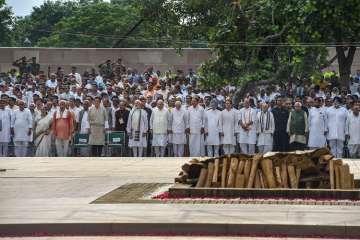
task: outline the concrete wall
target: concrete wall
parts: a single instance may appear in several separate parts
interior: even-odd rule
[[[137,68],[140,72],[148,66],[154,66],[154,68],[162,71],[170,69],[175,70],[179,69],[183,70],[187,70],[190,68],[196,69],[206,60],[211,58],[211,53],[209,49],[183,49],[180,56],[175,49],[155,49],[135,49],[117,48],[115,49],[73,48],[0,48],[0,72],[8,71],[12,66],[12,62],[24,56],[28,58],[37,57],[38,61],[41,65],[42,70],[47,70],[48,66],[50,66],[53,73],[59,65],[60,66],[64,67],[66,72],[70,71],[71,66],[77,66],[80,72],[81,72],[92,67],[97,67],[100,63],[104,62],[108,59],[114,61],[119,58],[123,59],[124,64],[132,68]]]
[[[0,48],[0,72],[7,71],[12,67],[11,65],[13,61],[23,56],[25,56],[29,58],[35,56],[41,65],[42,69],[47,71],[49,65],[53,73],[59,65],[64,67],[66,72],[70,71],[71,66],[77,66],[80,72],[90,68],[95,67],[108,59],[115,60],[120,57],[123,59],[124,64],[132,68],[137,68],[140,72],[148,66],[154,66],[154,68],[162,71],[170,69],[175,70],[179,69],[184,70],[191,68],[196,69],[205,61],[213,57],[209,49],[183,49],[180,55],[176,53],[176,50],[167,48],[147,48],[143,49],[129,48],[104,49],[68,48]],[[352,74],[356,73],[356,69],[360,69],[360,48],[357,48],[352,68]],[[327,69],[337,71],[338,67],[337,61]],[[329,48],[329,58],[335,55],[335,48]]]

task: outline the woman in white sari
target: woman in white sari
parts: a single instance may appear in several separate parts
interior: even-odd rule
[[[51,146],[51,134],[50,136],[52,118],[50,114],[49,116],[45,107],[44,106],[41,110],[41,116],[37,119],[36,123],[35,134],[35,141],[34,141],[36,148],[36,152],[35,156],[38,157],[46,157],[50,156]]]

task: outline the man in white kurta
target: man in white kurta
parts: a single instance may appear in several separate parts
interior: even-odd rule
[[[30,138],[30,136],[32,132],[32,124],[33,122],[31,113],[29,109],[25,109],[25,104],[21,99],[18,104],[19,108],[19,109],[14,111],[13,116],[11,127],[12,127],[14,134],[15,156],[18,157],[25,157],[27,153],[27,148]]]
[[[211,157],[215,157],[219,156],[220,134],[222,131],[221,126],[222,128],[221,117],[221,113],[217,108],[217,101],[218,100],[214,99],[210,102],[210,109],[206,111],[205,112],[204,124],[205,134],[205,139],[207,150],[207,156]]]
[[[164,157],[167,144],[168,144],[168,140],[169,120],[169,112],[168,110],[164,108],[164,104],[163,100],[158,100],[157,103],[157,107],[153,109],[150,119],[150,129],[152,132],[152,145],[154,149],[156,158],[157,157]]]
[[[264,154],[265,153],[272,151],[273,145],[273,135],[275,128],[274,118],[272,112],[267,108],[269,108],[268,104],[264,102],[264,103],[261,104],[261,111],[257,113],[257,132],[258,136],[257,141],[257,145],[260,153]]]
[[[233,108],[232,107],[232,103],[230,99],[225,100],[225,108],[221,113],[221,122],[222,126],[221,128],[222,132],[220,133],[221,137],[221,142],[224,153],[225,154],[230,154],[234,153],[236,144],[236,137],[235,137],[237,125],[237,111]]]
[[[349,112],[346,123],[346,136],[348,140],[348,146],[351,159],[352,158],[359,158],[360,156],[360,117],[359,112],[360,108],[359,103],[356,103],[353,107],[351,112]]]
[[[134,102],[135,106],[130,112],[127,124],[127,131],[129,138],[129,147],[132,148],[133,153],[133,157],[142,157],[144,148],[146,148],[147,144],[148,121],[147,112],[143,109],[142,108],[142,104],[140,100],[137,100]]]
[[[348,112],[346,108],[340,106],[340,98],[336,97],[334,99],[333,106],[328,108],[326,112],[327,118],[327,125],[328,133],[327,138],[329,141],[329,145],[331,149],[332,154],[337,158],[341,158],[343,154],[343,149],[345,138],[345,129]]]
[[[314,107],[310,108],[309,113],[308,121],[309,129],[309,136],[308,145],[309,149],[314,149],[319,148],[326,147],[327,141],[326,143],[327,125],[327,116],[324,108],[321,107],[321,99],[319,98],[315,98],[314,105]]]
[[[183,106],[182,108],[182,105],[180,101],[176,101],[175,104],[175,108],[173,108],[170,114],[170,118],[169,122],[170,128],[170,132],[172,135],[172,139],[174,155],[176,157],[183,157],[184,153],[184,146],[186,143],[186,136],[185,132],[187,123],[187,112]]]
[[[188,112],[187,132],[189,133],[189,147],[190,157],[196,157],[203,156],[205,155],[204,142],[204,109],[200,106],[198,105],[199,101],[197,96],[196,96],[192,98],[192,106],[189,107]]]
[[[239,112],[238,116],[239,136],[238,141],[240,145],[241,151],[242,153],[247,154],[254,154],[255,152],[256,136],[256,120],[257,122],[256,110],[250,107],[250,104],[249,99],[245,99],[244,102],[244,106]]]
[[[5,99],[0,99],[0,157],[4,157],[8,156],[8,144],[10,141],[11,133],[10,135],[11,122],[11,118],[12,114],[10,109],[6,108],[5,109],[6,103]]]

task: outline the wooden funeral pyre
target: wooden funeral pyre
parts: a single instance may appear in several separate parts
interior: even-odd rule
[[[183,165],[182,170],[177,178],[175,178],[175,182],[186,184],[199,188],[254,188],[258,189],[279,188],[287,188],[296,189],[300,188],[307,189],[354,189],[354,175],[350,173],[349,166],[345,164],[339,159],[335,159],[328,149],[324,148],[311,151],[300,151],[284,153],[268,153],[264,155],[259,154],[253,155],[235,154],[201,160],[194,159]]]

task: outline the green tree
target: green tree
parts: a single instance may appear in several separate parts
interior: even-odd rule
[[[5,46],[10,46],[11,44],[12,39],[11,32],[11,27],[13,20],[13,15],[11,9],[11,8],[5,6],[5,0],[0,0],[0,46],[4,47]]]
[[[358,45],[360,37],[360,22],[359,20],[360,4],[358,0],[343,0],[339,1],[333,0],[308,0],[304,7],[307,11],[307,16],[304,24],[308,33],[312,33],[316,39],[322,42],[334,44],[336,47],[337,58],[339,66],[340,79],[343,85],[347,85],[351,72],[351,68],[356,50],[356,46]]]
[[[72,15],[61,19],[54,27],[54,32],[48,37],[41,38],[38,43],[39,46],[50,47],[102,47],[106,48],[111,47],[116,42],[139,20],[139,12],[135,5],[130,1],[126,1],[117,3],[111,3],[99,1],[81,5],[74,11]],[[123,41],[123,46],[130,47],[159,47],[158,41],[154,40],[157,36],[153,34],[153,27],[150,22],[145,22],[135,29],[130,36]]]
[[[73,14],[74,10],[78,8],[79,4],[78,2],[70,1],[66,1],[66,2],[58,0],[54,1],[46,0],[42,5],[38,7],[34,7],[30,15],[16,19],[14,26],[13,32],[14,46],[23,46],[24,39],[28,38],[35,47],[38,41],[42,38],[50,36],[53,30],[55,25],[63,18],[69,17]]]

